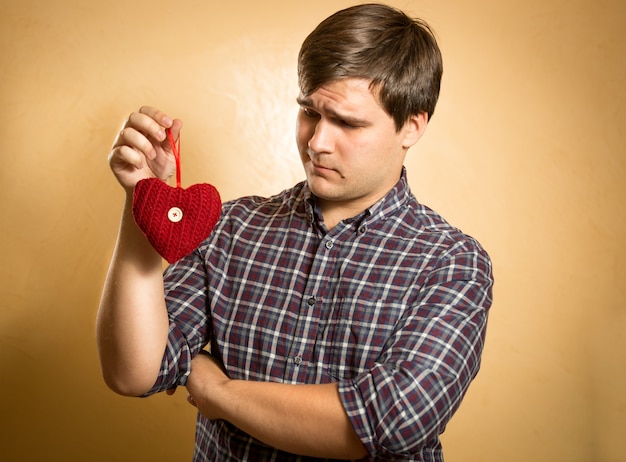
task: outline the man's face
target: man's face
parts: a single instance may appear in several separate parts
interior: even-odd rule
[[[407,149],[420,137],[414,135],[418,125],[413,119],[398,132],[392,118],[383,108],[375,95],[370,91],[368,79],[349,78],[332,82],[320,88],[310,95],[297,98],[300,108],[297,121],[297,144],[310,189],[319,199],[326,220],[328,212],[339,216],[337,221],[353,216],[375,203],[394,187],[399,179]]]

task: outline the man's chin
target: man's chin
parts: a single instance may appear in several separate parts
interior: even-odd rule
[[[323,178],[316,176],[307,175],[307,183],[310,191],[317,197],[321,199],[328,200],[334,200],[337,193],[334,187],[330,183],[329,181]]]

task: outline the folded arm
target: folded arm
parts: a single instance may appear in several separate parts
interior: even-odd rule
[[[261,441],[280,450],[308,456],[339,459],[359,459],[365,456],[366,452],[355,432],[341,402],[336,383],[308,385],[296,385],[271,382],[259,382],[228,379],[215,359],[203,353],[193,360],[191,374],[186,384],[190,400],[207,419],[224,419]]]
[[[407,310],[377,361],[369,370],[352,378],[329,384],[297,385],[229,379],[214,360],[201,354],[193,360],[187,386],[192,402],[204,416],[210,419],[223,419],[263,442],[284,451],[310,456],[342,459],[357,459],[369,454],[374,457],[407,457],[417,454],[424,448],[437,448],[439,435],[459,405],[466,390],[479,368],[487,315],[491,300],[491,285],[490,264],[487,258],[462,250],[440,260],[441,267],[434,270],[426,285],[421,288],[419,302]]]

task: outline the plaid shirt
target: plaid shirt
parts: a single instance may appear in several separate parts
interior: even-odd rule
[[[491,298],[492,279],[490,258],[476,241],[445,222],[439,215],[415,201],[403,172],[401,180],[383,199],[353,219],[344,221],[328,232],[305,182],[272,198],[247,197],[224,204],[222,216],[211,237],[192,254],[167,269],[165,277],[166,299],[171,322],[168,345],[160,374],[152,393],[186,383],[192,357],[209,344],[213,354],[220,356],[231,378],[255,381],[271,381],[294,384],[338,382],[341,399],[355,430],[373,460],[443,461],[439,437],[478,370]],[[210,421],[198,415],[194,460],[313,461],[270,448],[224,421]]]

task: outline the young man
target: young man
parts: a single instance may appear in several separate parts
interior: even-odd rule
[[[128,194],[119,236],[101,301],[97,336],[104,378],[112,389],[124,395],[146,395],[186,385],[190,402],[199,409],[194,460],[289,460],[340,459],[443,461],[439,437],[479,368],[491,295],[491,262],[482,247],[415,199],[409,189],[403,164],[408,149],[422,137],[437,100],[442,70],[440,53],[429,27],[395,9],[371,3],[342,10],[321,23],[303,43],[298,64],[300,89],[296,139],[307,180],[270,198],[246,197],[224,204],[221,218],[211,236],[192,253],[161,273],[161,259],[135,225],[131,213],[132,191],[139,179],[156,176],[167,179],[174,169],[164,130],[169,127],[176,138],[183,123],[154,108],[144,107],[129,116],[110,153],[109,164]]]

